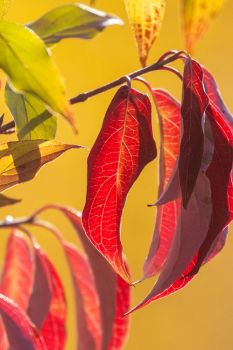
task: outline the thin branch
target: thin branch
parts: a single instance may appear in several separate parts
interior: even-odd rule
[[[174,51],[172,55],[170,57],[163,59],[160,58],[157,62],[151,65],[144,68],[138,70],[127,75],[121,77],[109,83],[98,88],[85,93],[82,93],[77,96],[70,99],[70,103],[73,104],[84,102],[89,98],[107,91],[120,85],[126,82],[130,79],[134,79],[140,76],[153,71],[159,70],[163,67],[179,58],[183,58],[184,57],[184,53],[185,52],[181,51],[176,52]]]
[[[82,93],[70,99],[70,104],[74,104],[84,102],[90,98],[97,95],[107,91],[128,82],[147,73],[158,70],[163,69],[169,70],[176,74],[181,78],[180,73],[171,67],[167,67],[167,63],[168,64],[178,59],[185,59],[188,55],[183,51],[169,51],[160,57],[157,62],[151,65],[128,74],[102,86],[87,92]],[[15,126],[15,122],[11,121],[0,128],[0,134],[3,133],[11,132]]]

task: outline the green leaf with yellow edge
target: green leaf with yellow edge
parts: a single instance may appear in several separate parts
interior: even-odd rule
[[[203,36],[209,27],[212,21],[217,15],[220,11],[225,0],[182,0],[183,29],[184,33],[186,50],[190,53],[192,53],[197,43]]]
[[[74,126],[74,122],[66,95],[64,82],[51,56],[51,53],[46,48],[42,40],[30,29],[18,24],[4,21],[0,21],[0,67],[5,71],[14,87],[21,92],[32,94],[41,100],[50,111],[56,112],[62,115]]]
[[[44,104],[39,99],[34,96],[30,94],[22,94],[16,93],[7,83],[5,90],[5,99],[9,109],[15,121],[19,140],[37,140],[39,139],[50,140],[55,138],[57,126],[57,121],[56,117],[46,110]]]
[[[19,199],[16,199],[10,198],[2,194],[0,194],[0,207],[8,206],[9,205],[13,205],[18,203],[22,200]]]
[[[138,49],[140,61],[142,66],[146,66],[147,59],[151,48],[154,42],[159,35],[164,15],[165,10],[166,0],[125,0],[126,7],[128,14],[130,24],[134,33]]]
[[[80,146],[72,145],[65,144],[57,141],[52,141],[34,140],[32,141],[22,141],[10,142],[0,145],[0,192],[19,183],[27,181],[33,178],[42,166],[47,163],[50,162],[58,157],[63,153],[68,150],[75,148],[80,148]]]
[[[119,18],[97,10],[82,4],[67,4],[69,5],[64,5],[51,10],[36,21],[28,24],[29,27],[43,39],[46,45],[54,44],[63,39],[72,38],[91,39],[105,28],[111,25],[120,25],[124,23]]]

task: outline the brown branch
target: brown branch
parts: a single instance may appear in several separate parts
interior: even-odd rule
[[[177,74],[181,78],[183,77],[177,71],[171,67],[166,67],[166,65],[178,59],[182,59],[187,57],[187,54],[183,51],[169,51],[160,57],[158,61],[151,65],[133,72],[127,75],[121,77],[113,81],[95,89],[80,94],[70,99],[70,104],[74,104],[84,102],[90,98],[114,88],[128,82],[130,80],[132,80],[145,74],[154,71],[162,69],[166,69],[172,71]],[[10,133],[15,126],[15,122],[11,121],[0,128],[0,134],[6,133]]]

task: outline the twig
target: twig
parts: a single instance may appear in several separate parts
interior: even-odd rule
[[[145,74],[154,71],[158,70],[163,69],[169,70],[176,74],[180,79],[183,76],[176,70],[171,67],[167,67],[167,63],[168,64],[178,59],[183,59],[187,57],[187,54],[183,51],[169,51],[160,57],[157,62],[151,65],[128,74],[102,86],[92,90],[80,94],[70,99],[70,102],[72,105],[77,103],[84,102],[90,98],[114,88],[128,82],[130,78],[132,80]],[[0,133],[7,133],[12,131],[15,126],[15,122],[11,121],[0,128]]]

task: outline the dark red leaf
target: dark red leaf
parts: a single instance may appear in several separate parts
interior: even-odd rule
[[[47,350],[46,346],[42,337],[38,333],[36,328],[25,313],[14,303],[12,301],[2,294],[0,294],[0,312],[3,319],[5,328],[8,336],[10,347],[13,350]]]
[[[198,176],[194,190],[190,198],[190,200],[186,209],[182,208],[175,235],[173,242],[163,269],[156,284],[149,294],[134,310],[139,308],[155,300],[175,292],[186,285],[192,278],[191,276],[186,276],[192,269],[195,264],[197,257],[197,253],[207,234],[212,212],[211,195],[209,180],[201,171]]]
[[[159,118],[161,143],[160,149],[159,178],[160,182],[158,195],[161,196],[171,178],[179,156],[181,118],[180,111],[180,105],[173,97],[163,90],[155,89],[153,93]],[[156,222],[153,238],[151,245],[149,254],[144,265],[144,277],[151,277],[160,271],[163,266],[168,254],[174,235],[180,208],[180,200],[175,200],[158,207],[157,209]]]
[[[52,294],[50,306],[48,314],[42,326],[41,330],[41,334],[43,337],[46,344],[48,350],[62,350],[65,348],[67,336],[66,331],[67,309],[66,299],[65,297],[64,288],[60,278],[56,270],[51,262],[46,255],[42,254],[41,257],[47,265],[49,271],[52,289]]]
[[[32,321],[40,331],[42,326],[42,325],[47,316],[49,312],[52,296],[52,286],[50,278],[50,272],[46,262],[46,258],[44,254],[41,250],[39,246],[34,246],[35,262],[36,267],[35,272],[35,277],[34,284],[27,313]]]
[[[88,184],[86,202],[83,214],[83,220],[84,228],[90,240],[109,262],[116,272],[125,280],[129,282],[129,277],[122,256],[122,246],[120,240],[120,226],[122,213],[127,194],[142,170],[146,164],[155,158],[156,154],[156,148],[152,133],[151,120],[151,105],[148,97],[137,91],[126,86],[122,86],[119,90],[108,108],[101,131],[90,153],[88,160]]]
[[[184,208],[186,208],[191,195],[193,191],[200,168],[203,154],[204,140],[203,125],[203,116],[208,103],[208,98],[204,90],[203,79],[203,73],[202,68],[199,63],[191,59],[187,59],[185,65],[183,83],[183,97],[182,101],[181,112],[183,123],[183,134],[180,148],[179,169],[180,183]]]

